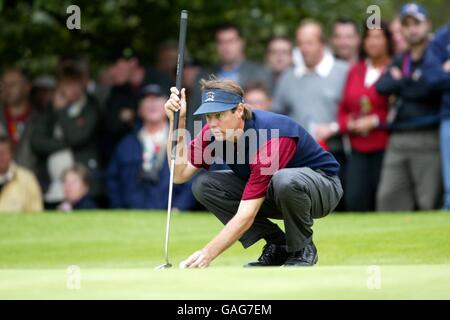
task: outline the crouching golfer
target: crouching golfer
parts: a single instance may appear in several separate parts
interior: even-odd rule
[[[338,176],[339,165],[332,155],[321,148],[303,128],[288,117],[269,112],[254,110],[244,102],[242,88],[231,80],[202,80],[202,103],[194,114],[206,116],[207,123],[202,130],[190,143],[188,149],[185,132],[186,102],[184,88],[180,95],[176,88],[171,88],[171,95],[165,106],[170,125],[168,156],[170,162],[174,111],[180,111],[179,134],[174,179],[174,183],[183,183],[190,179],[202,168],[208,169],[215,159],[222,159],[231,170],[208,171],[198,176],[192,187],[194,196],[225,225],[221,232],[202,249],[193,254],[183,262],[186,268],[203,268],[238,240],[246,249],[262,238],[267,242],[259,259],[245,266],[313,266],[318,260],[317,250],[312,240],[313,219],[324,217],[336,207],[343,193]],[[269,219],[284,219],[285,233]]]

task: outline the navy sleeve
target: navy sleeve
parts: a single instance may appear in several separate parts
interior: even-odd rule
[[[445,33],[438,33],[435,38],[430,44],[428,48],[425,56],[424,73],[424,77],[427,82],[432,86],[443,90],[450,89],[450,73],[445,71],[442,66],[450,57],[446,53],[446,46],[449,45],[445,39]]]
[[[391,68],[396,66],[399,67],[394,63],[392,63],[392,64],[388,66],[379,80],[376,84],[376,88],[377,92],[381,95],[384,95],[399,94],[402,86],[402,83],[403,79],[396,80],[392,78],[390,71]]]

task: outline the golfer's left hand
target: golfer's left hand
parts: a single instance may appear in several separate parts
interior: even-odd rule
[[[208,251],[203,249],[195,252],[189,258],[185,260],[184,264],[185,268],[204,268],[208,267],[210,263],[213,259],[212,255],[209,254]]]

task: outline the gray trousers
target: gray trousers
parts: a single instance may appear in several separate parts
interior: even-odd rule
[[[429,210],[436,209],[441,203],[443,190],[441,174],[441,166],[439,133],[437,129],[435,130],[392,133],[390,137],[388,147],[385,154],[377,197],[377,210],[382,211],[411,211],[416,209],[423,210]]]
[[[288,252],[293,252],[303,249],[312,239],[312,233],[313,219],[321,218],[329,214],[337,205],[343,194],[340,179],[336,176],[331,176],[306,168],[286,168],[275,172],[270,183],[265,200],[256,217],[253,224],[239,240],[245,248],[249,247],[259,240],[276,232],[281,231],[277,224],[273,223],[269,218],[284,220]],[[193,184],[192,189],[195,198],[224,224],[233,218],[238,209],[246,182],[240,178],[230,170],[209,171],[199,175]]]

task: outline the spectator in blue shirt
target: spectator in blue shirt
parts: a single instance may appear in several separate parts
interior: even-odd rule
[[[400,13],[403,35],[408,44],[408,50],[395,56],[376,85],[376,89],[380,95],[391,96],[395,99],[388,120],[388,127],[390,132],[389,141],[384,159],[380,183],[377,194],[377,210],[382,211],[434,210],[441,205],[442,193],[440,150],[439,132],[441,91],[435,86],[430,86],[424,78],[424,56],[430,41],[431,22],[427,10],[421,5],[410,3],[403,6]]]
[[[107,180],[107,187],[111,208],[143,209],[163,209],[167,208],[169,185],[169,169],[166,156],[166,150],[168,131],[168,124],[164,109],[164,105],[167,98],[161,86],[157,84],[148,84],[142,88],[139,105],[139,115],[143,126],[122,139],[115,150],[108,169]],[[173,207],[182,210],[192,210],[196,203],[191,191],[191,183],[173,186]]]

